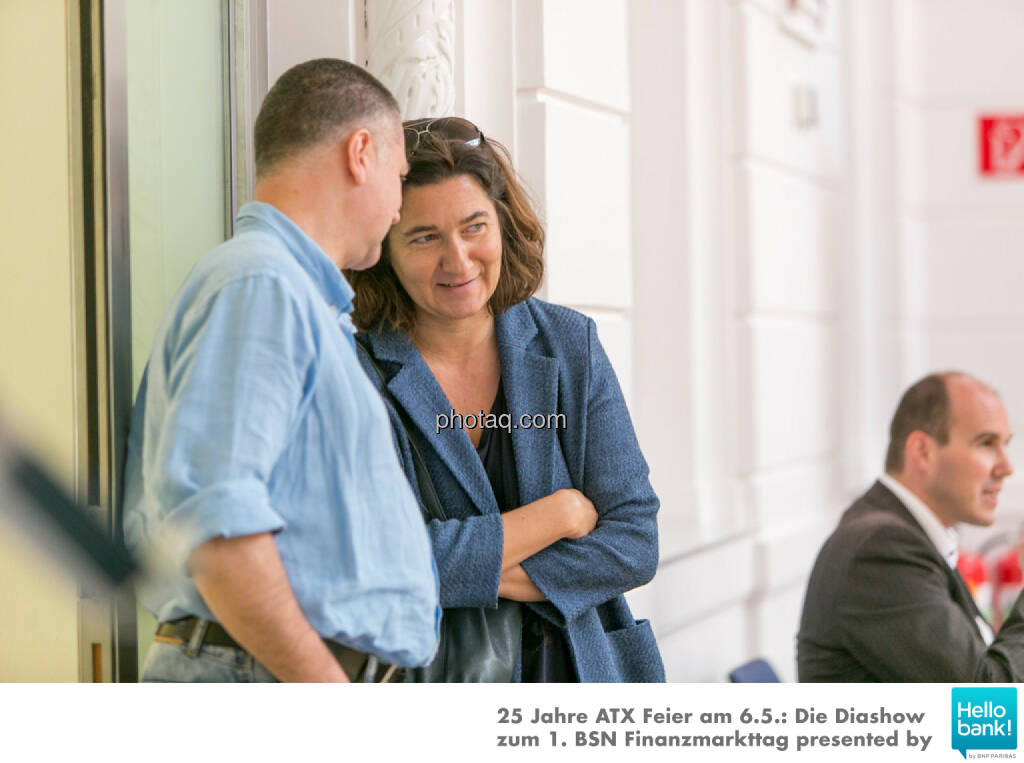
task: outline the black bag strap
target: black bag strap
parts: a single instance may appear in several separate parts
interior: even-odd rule
[[[447,518],[437,494],[422,454],[413,436],[414,427],[406,412],[398,403],[388,389],[383,372],[361,337],[356,336],[356,344],[375,372],[381,384],[380,393],[388,401],[398,414],[404,428],[412,457],[414,470],[420,491],[420,497],[431,518],[445,522]]]

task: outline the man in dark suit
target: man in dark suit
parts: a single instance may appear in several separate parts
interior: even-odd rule
[[[839,525],[820,551],[809,582],[798,637],[798,672],[800,681],[855,682],[1016,682],[1024,679],[1024,595],[1015,602],[1013,610],[997,636],[993,636],[956,569],[957,545],[954,527],[959,523],[991,525],[1003,480],[1013,472],[1005,450],[1011,435],[1005,409],[994,390],[964,373],[932,374],[913,385],[902,397],[891,424],[885,474],[842,515]]]

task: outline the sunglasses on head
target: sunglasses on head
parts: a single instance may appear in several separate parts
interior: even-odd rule
[[[431,135],[448,140],[459,141],[470,147],[480,146],[484,142],[484,137],[480,129],[468,120],[457,117],[447,117],[432,119],[420,119],[407,122],[403,124],[407,159],[411,159],[420,146],[423,137]]]

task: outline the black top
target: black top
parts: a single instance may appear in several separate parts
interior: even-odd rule
[[[530,683],[545,682],[574,682],[578,681],[563,630],[534,612],[530,607],[522,606],[523,622],[521,681]],[[519,506],[520,499],[511,431],[497,427],[483,429],[477,450],[492,488],[500,511],[504,513]],[[500,423],[502,415],[509,413],[502,383],[500,380],[492,410],[493,422]]]
[[[519,492],[512,438],[510,432],[499,428],[484,428],[476,449],[481,460],[495,496],[499,509],[503,513],[519,506]],[[490,414],[496,423],[503,414],[509,414],[501,380],[497,392]]]

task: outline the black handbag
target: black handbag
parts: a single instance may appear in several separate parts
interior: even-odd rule
[[[443,610],[438,650],[432,662],[426,666],[406,671],[406,682],[458,683],[510,682],[513,678],[521,646],[523,623],[522,608],[519,602],[499,598],[497,608],[471,607],[447,608]],[[389,392],[383,373],[363,341],[357,338],[357,344],[380,380],[382,396],[391,404],[401,419],[409,445],[421,500],[427,515],[426,521],[447,519],[420,451],[413,436],[413,426],[406,413]]]

